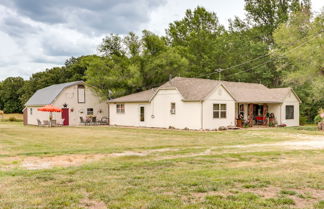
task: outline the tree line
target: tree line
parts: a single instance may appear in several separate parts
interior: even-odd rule
[[[202,7],[198,7],[193,10],[188,9],[182,19],[170,23],[164,36],[160,36],[145,29],[140,36],[132,32],[126,35],[110,34],[106,36],[98,47],[98,55],[89,55],[67,59],[63,67],[56,67],[34,74],[27,80],[17,77],[9,77],[0,83],[0,108],[7,112],[21,112],[24,104],[33,93],[37,90],[53,84],[79,80],[84,80],[89,84],[97,88],[99,95],[106,99],[156,87],[167,81],[170,75],[176,76],[218,79],[218,75],[214,70],[223,68],[222,79],[227,81],[256,82],[261,83],[269,87],[293,87],[303,102],[301,106],[301,115],[309,121],[312,121],[319,108],[324,106],[324,12],[315,15],[311,13],[311,2],[307,0],[271,0],[267,1],[245,0],[245,7],[246,15],[244,19],[236,17],[230,21],[227,28],[220,24],[216,14]]]

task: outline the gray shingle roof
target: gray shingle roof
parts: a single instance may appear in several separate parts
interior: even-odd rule
[[[64,89],[71,86],[84,83],[83,81],[73,81],[75,82],[64,83],[52,85],[42,89],[37,90],[31,98],[26,102],[25,106],[41,106],[51,104],[55,99],[63,90]]]
[[[154,94],[156,92],[157,88],[152,88],[154,89],[151,89],[136,93],[128,95],[114,99],[108,101],[110,102],[148,102]]]
[[[176,77],[159,87],[159,89],[168,88],[177,88],[185,100],[190,101],[200,101],[205,99],[218,85],[222,84],[229,92],[232,96],[237,102],[270,103],[282,103],[283,101],[291,90],[291,88],[279,88],[271,89],[261,84],[255,83],[231,82],[225,81],[221,81],[206,79],[190,78]],[[145,91],[110,100],[110,102],[149,102],[152,97],[153,97],[157,90],[148,90]]]

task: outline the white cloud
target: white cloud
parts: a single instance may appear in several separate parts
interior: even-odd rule
[[[143,29],[147,29],[155,33],[162,35],[170,22],[181,19],[184,15],[186,9],[193,9],[199,5],[205,7],[207,10],[216,12],[221,24],[227,26],[229,18],[233,18],[235,16],[244,17],[244,1],[232,0],[222,1],[224,0],[122,0],[118,1],[112,0],[97,0],[93,1],[83,0],[61,0],[54,1],[34,0],[1,0],[0,7],[0,81],[10,76],[21,76],[27,79],[31,74],[51,67],[63,65],[67,58],[96,53],[97,47],[105,34],[114,33],[125,34],[130,31],[134,31],[140,33]],[[318,12],[324,5],[324,0],[313,0],[313,10]]]

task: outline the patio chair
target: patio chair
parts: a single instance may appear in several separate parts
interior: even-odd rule
[[[47,120],[43,120],[43,125],[45,126],[49,126],[49,121]]]
[[[86,122],[83,117],[80,117],[80,124],[86,125]]]
[[[92,117],[90,123],[93,125],[97,125],[97,122],[96,117]]]
[[[50,126],[57,126],[57,121],[55,120],[51,120],[50,122]]]
[[[44,126],[39,119],[37,119],[37,123],[39,127],[43,127]]]
[[[108,121],[109,121],[108,117],[105,116],[101,118],[100,123],[102,125],[108,125]]]
[[[64,124],[64,119],[57,119],[56,125],[59,126],[63,126]]]

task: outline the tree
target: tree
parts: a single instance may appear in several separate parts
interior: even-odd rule
[[[136,68],[134,69],[132,65],[131,66],[127,57],[112,56],[114,57],[99,57],[94,60],[86,71],[86,75],[87,83],[97,88],[98,94],[103,98],[107,99],[111,97],[116,97],[131,93],[138,87],[137,83],[139,79],[139,74]]]
[[[1,104],[4,111],[4,112],[9,113],[19,113],[23,110],[23,106],[19,99],[21,95],[20,91],[24,84],[24,79],[20,77],[7,77],[1,84],[0,88],[0,92]]]
[[[294,14],[292,17],[287,23],[281,24],[274,34],[274,38],[276,46],[276,53],[274,56],[278,57],[279,61],[276,66],[280,69],[284,69],[283,73],[285,85],[294,86],[299,94],[302,95],[303,105],[306,112],[310,119],[314,117],[306,110],[316,104],[323,105],[324,97],[324,48],[324,14],[323,12],[312,20],[311,16],[309,12],[304,11]]]
[[[98,50],[101,53],[105,56],[113,56],[111,55],[120,56],[124,56],[126,53],[124,49],[123,48],[123,43],[122,39],[119,35],[115,34],[110,34],[104,38],[101,44],[99,45]]]
[[[146,57],[143,75],[143,84],[146,90],[147,89],[159,86],[165,82],[168,81],[170,76],[174,77],[177,76],[184,75],[186,71],[189,66],[187,59],[181,56],[179,52],[174,48],[168,48],[157,55],[153,56]]]
[[[177,47],[180,54],[188,60],[190,64],[187,71],[187,75],[191,77],[197,77],[212,72],[217,68],[223,66],[224,62],[221,58],[223,53],[216,49],[214,43],[218,41],[218,39],[224,32],[224,27],[220,25],[217,17],[214,12],[208,12],[204,7],[198,7],[194,10],[187,10],[184,18],[178,21],[171,23],[166,31],[167,33],[167,37],[172,47]]]
[[[245,0],[245,11],[247,11],[247,17],[248,21],[255,27],[257,27],[260,31],[260,36],[265,42],[269,44],[273,44],[273,39],[272,35],[274,31],[278,26],[280,24],[285,22],[289,19],[289,15],[299,11],[306,10],[310,10],[311,5],[310,0],[268,0],[264,1],[256,0]]]

